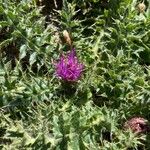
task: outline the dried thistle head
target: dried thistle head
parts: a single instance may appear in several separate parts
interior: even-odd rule
[[[67,30],[64,30],[63,32],[63,36],[65,40],[66,43],[71,46],[72,44],[71,37]]]
[[[144,2],[140,3],[137,5],[137,7],[140,13],[143,13],[146,9],[146,4],[145,6]]]
[[[141,117],[135,117],[133,118],[132,118],[126,121],[124,125],[124,129],[127,130],[125,129],[130,129],[135,133],[139,133],[137,134],[141,133],[145,133],[150,131],[150,126],[148,124],[148,120],[145,119]]]

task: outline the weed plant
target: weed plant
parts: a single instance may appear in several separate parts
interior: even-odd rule
[[[150,121],[150,18],[150,5],[149,1],[129,0],[65,0],[54,0],[50,6],[47,0],[0,0],[0,103],[0,149],[5,150],[48,150],[114,150],[143,149],[150,150],[149,134],[145,134],[137,135],[130,130],[124,130],[123,125],[126,120],[135,116],[140,116]],[[76,53],[71,60],[63,59],[58,68],[63,74],[57,74],[56,65],[59,62],[62,55],[68,55],[75,47]],[[81,78],[77,77],[75,82],[65,80],[74,78],[73,76],[72,67]],[[78,61],[84,65],[79,67]],[[78,74],[78,67],[81,69]]]

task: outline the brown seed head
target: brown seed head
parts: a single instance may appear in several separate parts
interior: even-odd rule
[[[146,7],[146,4],[145,6],[144,2],[140,3],[139,3],[137,7],[140,13],[143,13],[145,11]]]
[[[71,46],[72,43],[70,35],[67,30],[64,30],[63,32],[63,36],[65,40],[65,42]]]

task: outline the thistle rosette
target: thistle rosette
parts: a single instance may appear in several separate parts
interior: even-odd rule
[[[58,77],[59,77],[63,80],[69,82],[76,82],[80,77],[83,71],[83,67],[84,67],[82,63],[79,63],[78,59],[76,55],[75,49],[72,49],[71,51],[66,57],[62,55],[60,58],[60,59],[55,66],[56,68],[56,73]]]

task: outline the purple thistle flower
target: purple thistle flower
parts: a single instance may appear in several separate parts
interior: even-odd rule
[[[66,81],[77,81],[81,75],[81,74],[83,70],[83,64],[79,63],[77,58],[76,55],[75,49],[71,49],[73,50],[65,57],[63,55],[61,56],[59,61],[58,62],[55,66],[56,66],[56,74],[62,79]]]

